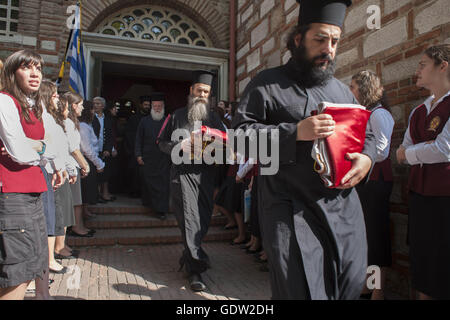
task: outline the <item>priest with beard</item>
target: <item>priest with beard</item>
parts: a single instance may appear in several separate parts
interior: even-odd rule
[[[352,161],[352,168],[342,180],[342,186],[338,189],[326,188],[315,168],[311,153],[314,140],[328,137],[334,133],[335,123],[330,115],[311,115],[322,101],[344,104],[358,104],[348,87],[334,77],[336,52],[347,7],[351,5],[351,0],[334,1],[326,0],[297,0],[300,4],[299,22],[289,36],[287,46],[293,56],[285,65],[262,71],[246,87],[233,121],[233,128],[262,130],[279,129],[279,135],[279,170],[275,175],[259,175],[258,184],[260,211],[260,222],[264,248],[268,258],[273,299],[325,300],[358,299],[366,279],[367,265],[367,242],[362,208],[354,186],[364,179],[372,168],[376,153],[374,137],[370,130],[366,129],[366,140],[362,153],[347,154],[347,159]]]
[[[213,208],[213,196],[217,166],[213,165],[207,165],[202,159],[198,161],[189,156],[193,153],[198,154],[199,142],[195,143],[190,134],[202,125],[223,131],[224,129],[218,116],[210,110],[210,103],[209,99],[213,77],[212,73],[205,71],[194,71],[193,78],[187,107],[176,110],[165,122],[158,139],[160,149],[172,157],[172,165],[170,177],[170,188],[172,200],[172,204],[182,236],[184,246],[184,250],[180,259],[180,272],[184,266],[188,276],[191,290],[196,291],[204,291],[206,287],[200,274],[205,272],[210,265],[208,256],[201,245],[209,227]],[[188,156],[189,161],[175,161],[181,154]],[[179,132],[184,132],[182,137]]]
[[[166,215],[169,209],[169,185],[170,157],[160,150],[156,142],[159,133],[165,120],[165,98],[163,93],[154,93],[150,95],[151,103],[151,108],[150,115],[143,118],[140,122],[137,130],[135,146],[135,155],[140,168],[140,176],[142,180],[142,186],[141,190],[143,202],[150,202],[148,204],[161,220],[166,219]]]

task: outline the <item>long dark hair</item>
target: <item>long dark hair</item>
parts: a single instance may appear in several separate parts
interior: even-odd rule
[[[58,121],[59,116],[58,109],[58,105],[53,104],[53,96],[56,92],[57,94],[57,89],[56,85],[52,82],[48,80],[43,80],[41,84],[39,92],[40,92],[40,95],[39,104],[45,106],[45,107],[47,111],[55,120],[60,126],[61,124],[59,120]],[[64,125],[61,126],[64,127]]]
[[[27,49],[18,51],[10,55],[5,61],[3,71],[2,69],[0,83],[1,87],[0,90],[9,94],[15,98],[20,104],[22,111],[22,115],[26,122],[31,123],[30,112],[30,107],[27,101],[27,96],[18,85],[15,74],[18,69],[22,66],[36,66],[40,64],[42,69],[44,65],[44,62],[41,56],[35,52]],[[42,107],[40,103],[38,103],[40,93],[39,91],[33,94],[28,98],[33,98],[36,102],[32,109],[33,112],[40,122],[42,119]]]
[[[69,108],[68,104],[68,100],[63,96],[61,96],[59,97],[57,115],[58,119],[57,120],[55,119],[58,124],[61,125],[65,132],[66,132],[64,112],[67,109],[65,108]]]
[[[70,92],[66,92],[63,96],[67,99],[69,106],[69,114],[68,118],[72,120],[76,127],[78,131],[79,129],[79,122],[78,117],[74,108],[73,107],[74,104],[77,104],[83,101],[83,100],[82,96],[77,93],[75,93],[68,91]]]
[[[91,124],[93,120],[94,116],[92,113],[93,105],[94,104],[90,101],[86,100],[85,102],[84,100],[84,108],[79,119],[80,122],[85,122],[83,123]]]

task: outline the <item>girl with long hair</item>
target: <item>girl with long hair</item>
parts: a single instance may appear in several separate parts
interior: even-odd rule
[[[78,93],[66,92],[64,95],[68,102],[68,110],[63,115],[66,132],[69,144],[69,151],[71,155],[70,159],[73,166],[76,166],[78,171],[78,176],[86,177],[89,173],[90,170],[89,165],[80,150],[81,137],[80,134],[80,124],[78,118],[81,114],[84,108],[83,105],[83,99]],[[83,205],[81,191],[81,179],[78,179],[75,184],[71,185],[71,189],[74,202],[75,221],[76,221],[75,225],[70,229],[69,234],[73,236],[90,237],[95,233],[95,230],[90,230],[84,226],[83,215]]]
[[[48,80],[43,80],[40,91],[41,97],[41,104],[45,112],[46,125],[54,142],[57,146],[58,156],[63,168],[63,174],[66,179],[60,188],[54,190],[53,195],[51,190],[48,191],[45,206],[48,216],[55,218],[47,220],[53,223],[48,225],[49,266],[50,272],[62,274],[68,270],[55,260],[72,257],[78,254],[65,244],[66,228],[73,225],[75,223],[73,207],[73,200],[69,184],[75,183],[77,178],[77,171],[70,161],[69,146],[65,133],[64,120],[62,116],[62,109],[67,106],[67,101],[59,96],[56,85]],[[54,169],[50,164],[46,164],[45,169],[48,175],[51,175]]]
[[[409,124],[402,143],[397,152],[397,159],[399,163],[411,166],[408,187],[409,193],[408,238],[410,249],[409,255],[411,280],[412,286],[418,293],[419,299],[450,299],[450,215],[448,214],[450,205],[450,103],[450,44],[431,46],[425,52],[420,61],[416,72],[417,80],[416,86],[429,90],[432,95],[422,104],[413,110],[409,119]]]
[[[371,127],[376,139],[377,156],[375,160],[376,162],[371,174],[369,182],[357,186],[357,190],[364,213],[368,246],[368,266],[378,266],[381,270],[381,286],[371,292],[366,287],[362,294],[370,296],[372,300],[380,300],[384,299],[384,293],[387,268],[392,265],[390,233],[389,227],[390,221],[390,197],[393,185],[393,177],[390,156],[390,150],[391,140],[394,124],[394,120],[389,111],[389,107],[386,100],[383,87],[379,78],[373,71],[361,71],[352,77],[350,88],[358,102],[372,112],[369,121]]]
[[[98,140],[95,134],[92,126],[92,122],[94,118],[94,110],[93,105],[90,101],[86,101],[83,109],[79,118],[80,124],[80,135],[81,139],[80,144],[80,149],[90,167],[90,172],[81,182],[81,186],[83,206],[91,205],[97,203],[98,196],[97,179],[97,173],[100,173],[104,170],[105,162],[99,158],[99,151]]]
[[[39,90],[42,79],[43,60],[39,54],[29,50],[22,50],[14,53],[6,59],[1,77],[0,110],[0,144],[2,151],[0,155],[0,175],[1,179],[0,200],[0,272],[0,299],[23,299],[27,287],[31,280],[36,279],[36,298],[43,299],[51,299],[48,293],[48,270],[47,235],[45,217],[43,213],[41,194],[47,190],[47,186],[41,170],[38,165],[47,153],[48,161],[51,157],[48,152],[44,126],[42,122],[42,109],[36,102],[39,98]],[[60,183],[61,176],[57,175],[56,187]]]

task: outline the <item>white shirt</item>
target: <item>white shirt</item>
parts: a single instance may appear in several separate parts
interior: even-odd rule
[[[66,131],[66,135],[68,140],[69,148],[69,153],[71,154],[75,151],[80,149],[81,137],[79,132],[75,126],[74,122],[70,119],[68,118],[64,120],[64,122]],[[80,166],[73,156],[71,155],[70,154],[70,160],[71,164],[75,167],[80,168]]]
[[[86,123],[82,122],[80,124],[80,132],[81,140],[80,149],[84,156],[87,158],[96,166],[97,170],[100,170],[104,168],[105,164],[98,156],[97,146],[98,144],[98,140],[93,130],[92,126]]]
[[[98,141],[99,139],[98,145],[98,149],[100,153],[103,149],[104,133],[104,121],[105,117],[104,113],[101,117],[96,113],[95,115],[99,121],[100,125],[100,129],[99,136]]]
[[[61,128],[56,122],[52,115],[47,112],[46,106],[42,106],[43,109],[42,118],[45,131],[45,136],[48,143],[55,151],[55,157],[52,161],[44,163],[45,168],[48,173],[52,173],[56,170],[58,171],[62,171],[66,169],[66,165],[64,157],[62,150],[60,135],[60,130],[57,128]]]
[[[42,159],[45,161],[54,159],[55,155],[55,152],[51,145],[46,142],[46,149],[43,157],[41,158],[37,152],[30,146],[29,141],[25,134],[21,125],[19,112],[12,98],[4,94],[0,94],[0,136],[6,150],[12,159],[16,162],[23,165],[31,165],[35,166],[41,164]],[[34,101],[29,100],[30,105],[34,105]]]
[[[369,123],[376,140],[376,155],[375,162],[381,162],[388,158],[390,149],[391,141],[392,134],[395,122],[389,111],[383,108],[379,108],[373,111],[369,119]]]
[[[57,150],[58,170],[66,170],[70,176],[76,176],[77,174],[76,166],[71,163],[69,149],[69,143],[66,135],[63,128],[58,124],[56,122],[52,115],[47,112],[45,107],[43,107],[43,119],[45,119],[44,128],[47,124],[48,132],[50,135],[51,143]],[[45,166],[46,171],[49,173],[54,173],[55,167],[51,163],[47,163]],[[62,163],[62,168],[61,165],[59,163]]]
[[[428,144],[424,142],[420,143],[414,145],[410,133],[410,128],[408,124],[402,144],[406,149],[405,153],[407,162],[411,165],[441,163],[450,162],[450,123],[448,118],[441,133],[437,137],[433,143]],[[435,104],[431,105],[434,95],[425,100],[424,104],[427,110],[427,115],[445,98],[450,95],[450,90],[448,93],[438,100]],[[410,115],[409,121],[418,108],[417,106]]]

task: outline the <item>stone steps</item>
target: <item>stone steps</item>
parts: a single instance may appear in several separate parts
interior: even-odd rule
[[[180,229],[174,227],[161,227],[157,228],[122,228],[98,229],[94,236],[90,238],[68,236],[66,240],[69,246],[75,247],[80,246],[104,246],[127,245],[139,245],[162,244],[174,244],[182,242]],[[209,229],[204,241],[231,241],[236,235],[236,230],[223,230],[223,226],[211,226]]]
[[[111,213],[109,214],[98,214],[95,218],[85,221],[86,228],[95,229],[122,228],[158,228],[177,227],[177,222],[173,214],[168,214],[166,220],[161,220],[152,214],[134,214],[136,213],[118,214]],[[227,219],[224,217],[212,217],[210,226],[218,226],[226,224]]]
[[[119,198],[116,202],[110,202],[89,207],[90,212],[97,216],[85,220],[86,227],[97,230],[92,238],[76,237],[68,235],[66,240],[69,246],[78,247],[108,246],[125,245],[140,245],[173,244],[182,243],[181,233],[178,228],[176,219],[174,213],[169,213],[166,220],[161,220],[151,210],[140,205],[139,200],[123,198]],[[227,218],[223,216],[212,217],[209,229],[204,241],[223,241],[230,242],[236,235],[238,230],[224,230],[223,227],[227,222]]]

